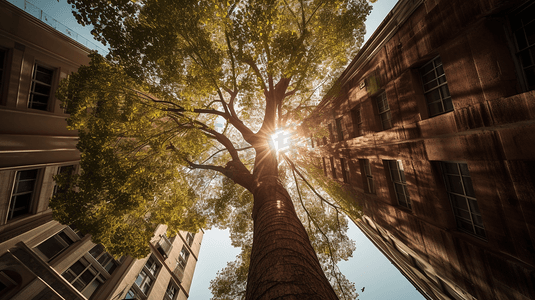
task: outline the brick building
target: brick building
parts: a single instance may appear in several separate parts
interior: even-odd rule
[[[138,260],[128,257],[116,259],[104,251],[103,247],[92,243],[90,237],[81,235],[72,229],[53,220],[48,201],[55,191],[53,176],[59,172],[77,172],[79,168],[79,153],[76,148],[77,133],[66,129],[66,115],[54,95],[59,81],[77,70],[78,66],[89,62],[88,56],[89,49],[49,26],[54,21],[29,3],[25,3],[26,8],[41,18],[36,18],[4,0],[0,4],[0,299],[37,300],[109,299],[182,300],[187,299],[202,239],[202,232],[195,234],[183,232],[172,238],[166,237],[166,226],[159,225],[151,242],[151,253],[148,257]]]
[[[535,2],[520,0],[400,0],[339,78],[335,86],[305,123],[305,134],[311,139],[325,174],[342,182],[354,192],[356,201],[361,205],[365,216],[356,223],[419,289],[428,299],[535,299]],[[318,122],[323,130],[316,130]]]

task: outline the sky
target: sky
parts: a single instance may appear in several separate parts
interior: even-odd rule
[[[358,291],[365,286],[365,291],[360,293],[359,300],[412,300],[425,299],[390,262],[364,235],[351,221],[348,236],[356,241],[356,248],[352,258],[347,261],[339,263],[339,267],[348,279],[355,283]],[[216,275],[217,271],[225,267],[228,262],[234,260],[240,250],[231,246],[228,231],[213,229],[205,232],[190,292],[190,300],[206,300],[211,298],[209,283]],[[105,46],[93,40],[89,28],[78,25],[71,13],[71,6],[64,0],[7,0],[22,8],[26,5],[26,9],[35,16],[40,16],[40,8],[45,14],[48,24],[57,24],[55,20],[60,21],[56,28],[63,32],[74,32],[79,34],[78,41],[86,45],[86,40],[90,40],[91,44],[87,44],[88,48],[100,47],[99,53],[105,54]],[[373,10],[366,23],[367,31],[364,39],[367,40],[384,18],[396,4],[397,0],[379,0],[373,4]]]

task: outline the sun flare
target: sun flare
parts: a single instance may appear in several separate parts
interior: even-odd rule
[[[289,148],[290,144],[290,140],[291,134],[288,130],[279,129],[274,132],[271,136],[271,142],[273,146],[273,147],[277,152],[282,151],[283,151]]]

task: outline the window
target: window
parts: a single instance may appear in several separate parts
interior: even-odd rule
[[[179,288],[175,285],[173,281],[171,280],[169,283],[164,296],[164,300],[176,300],[179,293]]]
[[[365,188],[365,192],[368,193],[375,193],[374,186],[374,181],[373,177],[371,173],[371,167],[368,159],[361,159],[359,160],[361,167],[361,172]]]
[[[185,246],[184,245],[179,256],[177,266],[183,270],[184,270],[187,264],[188,259],[190,254],[188,250],[187,250]]]
[[[356,107],[351,110],[351,114],[353,126],[353,137],[357,137],[363,135],[363,123],[361,113],[361,109],[359,105],[358,107]]]
[[[424,91],[425,98],[427,103],[428,111],[430,117],[454,110],[445,75],[440,57],[437,57],[425,65],[420,70]]]
[[[467,164],[461,163],[442,162],[441,167],[447,191],[454,213],[458,228],[462,230],[480,237],[485,238],[486,236],[481,214],[479,210]]]
[[[349,183],[349,176],[348,172],[349,168],[347,162],[347,160],[343,158],[340,158],[340,162],[342,174],[343,182],[345,183]]]
[[[382,93],[378,95],[375,99],[376,104],[378,109],[378,113],[381,121],[381,126],[382,130],[386,130],[392,128],[392,121],[390,109],[386,96],[386,92],[382,92]]]
[[[331,172],[332,174],[333,179],[336,179],[337,178],[336,174],[336,170],[335,166],[334,157],[330,157]]]
[[[70,283],[87,298],[89,298],[96,291],[99,286],[105,282],[105,278],[101,274],[86,258],[82,257],[61,275]]]
[[[30,94],[30,98],[28,104],[28,108],[29,108],[47,111],[48,109],[49,100],[51,93],[54,70],[48,68],[40,65],[35,63],[32,78]]]
[[[516,54],[519,60],[524,77],[523,82],[528,91],[535,89],[535,4],[532,3],[524,7],[511,17],[511,27],[514,37],[516,50]]]
[[[0,47],[0,104],[2,104],[3,86],[4,86],[3,81],[4,83],[4,74],[6,69],[6,65],[5,61],[7,56],[7,52],[5,49],[1,49]]]
[[[125,300],[131,300],[142,299],[138,293],[134,288],[131,288],[127,293],[124,299]]]
[[[406,207],[406,208],[411,209],[411,203],[408,191],[402,163],[400,160],[390,160],[386,162],[390,171],[392,183],[393,183],[394,189],[399,205]]]
[[[21,275],[16,272],[9,270],[4,270],[0,271],[0,297],[6,297],[6,295],[15,289],[21,282]]]
[[[172,247],[172,242],[168,239],[166,235],[161,235],[156,247],[159,253],[165,258],[167,258],[170,251],[171,251]]]
[[[186,248],[186,246],[183,246],[177,262],[175,270],[173,272],[181,282],[183,277],[185,268],[190,254],[189,252]]]
[[[335,142],[334,137],[333,128],[332,124],[328,124],[328,126],[330,141],[331,143]]]
[[[342,117],[335,119],[337,133],[337,137],[338,141],[343,141],[344,139],[344,137],[342,123],[343,118]]]
[[[46,240],[42,243],[35,247],[40,253],[46,257],[46,261],[50,261],[74,243],[74,240],[64,231],[62,231]]]
[[[10,220],[16,217],[26,214],[30,213],[30,209],[32,200],[34,196],[35,189],[37,178],[39,173],[39,169],[33,169],[31,170],[17,171],[15,179],[15,183],[9,207],[7,220]]]
[[[89,252],[92,257],[107,271],[107,273],[111,275],[118,266],[119,264],[110,254],[104,251],[105,250],[103,245],[99,244],[93,247]]]
[[[150,256],[140,273],[136,279],[135,284],[140,290],[144,295],[148,295],[149,291],[153,284],[160,268],[160,266],[154,257]]]
[[[186,238],[186,240],[187,244],[191,247],[193,243],[195,235],[195,233],[192,233],[188,232]]]

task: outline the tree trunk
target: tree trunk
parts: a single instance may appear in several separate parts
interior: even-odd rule
[[[267,155],[255,164],[255,172],[260,169],[265,180],[259,180],[253,192],[254,198],[253,218],[254,222],[254,234],[247,286],[246,300],[269,299],[338,299],[334,291],[322,270],[317,257],[310,243],[309,238],[301,222],[297,216],[291,199],[286,189],[277,181],[277,160],[271,155]],[[267,173],[272,173],[270,177]]]

